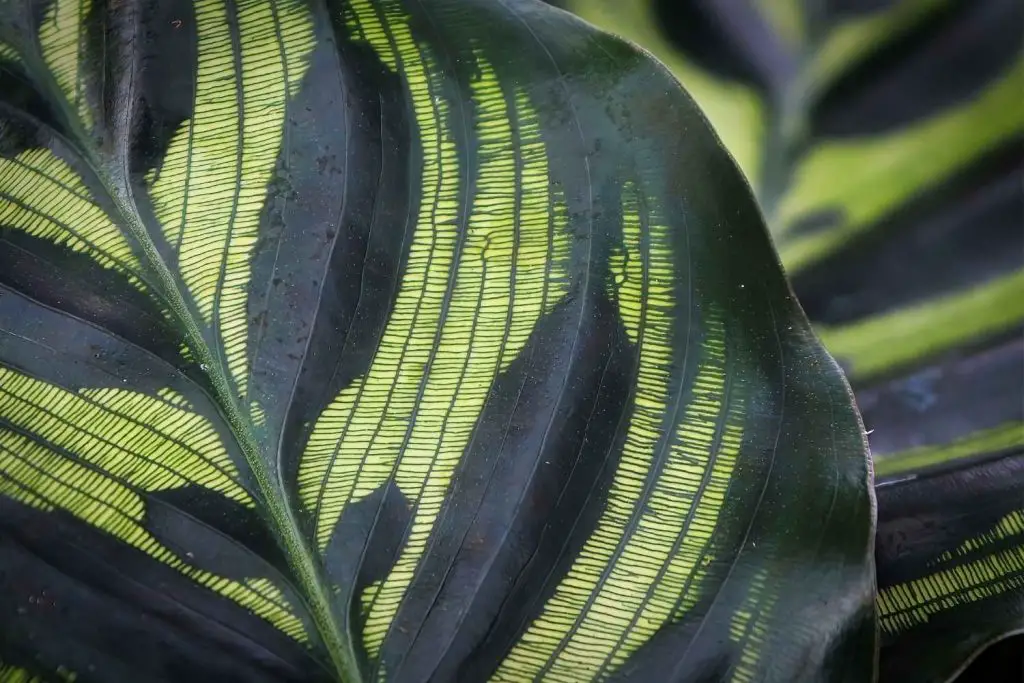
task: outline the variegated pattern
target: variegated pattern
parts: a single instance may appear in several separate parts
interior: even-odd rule
[[[603,28],[634,41],[661,59],[700,105],[753,186],[796,292],[825,345],[849,373],[869,435],[877,478],[893,488],[880,497],[880,524],[899,528],[905,540],[882,554],[902,569],[879,567],[883,681],[939,681],[953,675],[985,642],[1024,629],[1024,570],[1019,563],[1021,532],[1008,532],[1024,498],[1019,463],[1024,456],[1024,203],[1021,145],[1024,138],[1024,6],[1011,0],[752,0],[748,1],[568,0],[556,2]],[[989,505],[999,513],[955,508],[937,496],[913,511],[923,519],[974,518],[976,525],[957,526],[957,535],[933,537],[919,529],[897,501],[899,493],[930,485],[940,490],[981,485],[977,469],[998,460],[1016,479]],[[989,620],[970,616],[988,608]],[[927,546],[933,557],[915,551]]]
[[[703,677],[709,651],[725,678],[746,682],[846,662],[842,680],[859,681],[874,661],[872,503],[863,432],[840,371],[817,342],[784,283],[753,198],[690,101],[658,66],[633,48],[534,0],[194,0],[0,0],[0,595],[0,679],[20,681],[517,681],[644,680],[668,668],[679,681]],[[827,615],[833,637],[820,640],[821,601],[843,595]]]

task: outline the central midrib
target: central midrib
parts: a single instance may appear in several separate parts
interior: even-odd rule
[[[74,139],[70,141],[98,179],[105,193],[117,212],[116,222],[137,241],[171,311],[185,331],[188,346],[211,381],[218,404],[237,444],[241,449],[266,507],[266,519],[279,543],[300,587],[300,591],[331,661],[336,678],[343,683],[361,683],[362,679],[351,635],[336,622],[330,598],[313,554],[303,535],[280,480],[271,472],[247,420],[234,399],[225,370],[205,341],[200,328],[189,309],[186,297],[160,254],[136,208],[127,175],[123,195],[114,190],[117,186],[108,173],[99,153],[88,142],[89,138],[39,54],[26,55],[27,66],[54,101],[58,102],[61,114]]]

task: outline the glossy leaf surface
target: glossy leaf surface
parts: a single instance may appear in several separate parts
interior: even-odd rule
[[[797,294],[827,346],[849,373],[868,431],[877,472],[882,477],[916,476],[959,462],[964,466],[1024,450],[1024,193],[1024,97],[1024,5],[1013,0],[754,0],[738,3],[721,0],[572,0],[561,3],[599,26],[639,43],[665,62],[702,107],[753,185]],[[929,642],[915,621],[904,644],[890,632],[886,650],[907,661],[924,661],[934,652],[969,657],[972,649]],[[1010,589],[988,597],[990,610],[1010,613],[1024,596],[1011,580]],[[907,668],[893,681],[931,680],[948,666],[922,667],[920,680]],[[959,513],[934,496],[935,515]],[[964,643],[976,643],[969,618],[960,634]],[[956,602],[942,602],[953,612],[942,622],[953,629]],[[999,622],[1009,630],[1024,628],[1024,622]],[[921,580],[931,571],[920,556]]]
[[[862,430],[840,371],[818,344],[788,290],[749,189],[694,105],[662,69],[635,49],[533,1],[149,2],[4,0],[0,9],[0,648],[5,673],[78,681],[261,681],[708,680],[866,680],[874,661],[873,506]]]

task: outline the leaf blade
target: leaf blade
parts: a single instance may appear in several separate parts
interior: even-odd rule
[[[1020,541],[1024,538],[1019,501],[1021,458],[1018,448],[1002,457],[924,474],[917,479],[893,480],[878,490],[884,504],[879,536],[879,569],[881,620],[884,635],[881,662],[882,675],[893,680],[900,676],[913,680],[948,680],[957,675],[961,667],[990,642],[1024,629],[1024,602],[1021,598],[1024,575],[1024,556]],[[939,514],[922,503],[924,498],[942,494],[949,506]],[[927,524],[928,517],[942,517],[942,524]],[[908,529],[917,529],[910,543],[905,540]]]
[[[870,494],[859,424],[838,371],[816,345],[782,281],[746,186],[690,102],[640,54],[536,3],[385,2],[335,6],[241,3],[237,11],[301,13],[302,78],[284,83],[273,59],[274,87],[266,89],[269,146],[256,149],[254,172],[243,171],[248,126],[231,119],[244,109],[202,71],[213,63],[244,92],[245,46],[207,43],[249,29],[240,17],[172,10],[141,14],[138,25],[195,41],[195,63],[153,68],[155,58],[132,62],[104,90],[143,94],[116,123],[97,109],[89,135],[69,126],[88,168],[83,181],[140,262],[139,275],[108,269],[124,291],[110,297],[87,280],[103,266],[44,235],[10,237],[27,254],[4,284],[106,336],[103,349],[151,352],[213,428],[264,523],[240,523],[244,507],[211,490],[211,481],[172,481],[133,510],[140,533],[181,534],[187,528],[246,559],[235,571],[252,591],[271,591],[253,567],[283,562],[272,580],[293,588],[299,622],[277,632],[303,641],[311,658],[346,679],[489,676],[543,614],[598,528],[602,506],[613,499],[633,520],[612,529],[616,542],[561,650],[574,657],[593,634],[610,636],[594,675],[628,675],[632,661],[669,662],[683,676],[695,676],[696,654],[733,629],[720,660],[742,678],[773,664],[755,655],[782,607],[804,602],[788,577],[780,590],[767,589],[774,523],[797,498],[851,532],[834,557],[826,553],[816,530],[801,525],[790,539],[818,540],[819,550],[801,555],[800,567],[834,563],[838,574],[803,594],[823,594],[838,584],[851,601],[835,620],[854,625],[858,637],[829,640],[860,671],[868,663]],[[102,356],[66,366],[88,397],[121,406],[127,397],[98,389],[96,369],[174,403],[139,370],[157,361]],[[613,601],[652,543],[655,572],[633,593],[612,634],[601,634],[599,610]],[[120,339],[127,314],[114,310],[130,290],[158,326]],[[184,183],[178,173],[187,132],[194,152],[210,142],[219,156],[191,159],[209,181]],[[218,142],[199,127],[213,95],[226,95],[226,137]],[[785,472],[821,479],[836,498],[803,496],[783,480]],[[796,429],[809,397],[827,392],[835,414]],[[832,449],[799,467],[797,433]],[[78,284],[101,304],[67,304],[57,295]],[[207,648],[187,652],[188,666],[225,664]],[[675,659],[648,647],[663,636],[686,644]],[[790,668],[811,645],[801,633],[781,660]],[[15,149],[57,147],[39,127]],[[175,91],[158,98],[146,81],[168,72]],[[106,475],[113,467],[82,444],[65,459],[91,458]],[[42,286],[43,256],[57,263],[58,287]],[[329,477],[335,450],[346,452],[341,486]],[[200,436],[198,423],[178,414],[181,440]],[[205,194],[219,198],[208,216],[188,213]],[[417,351],[396,365],[388,349],[408,343]],[[88,25],[79,69],[94,68]],[[405,394],[401,407],[373,402],[397,388]],[[117,680],[127,671],[105,658],[102,676]],[[55,97],[49,73],[39,73],[37,89]],[[157,354],[154,340],[164,324],[174,332]],[[155,576],[169,565],[161,554],[146,569]],[[635,107],[649,83],[660,97]],[[749,239],[734,270],[725,259]],[[569,661],[549,652],[554,676]],[[751,613],[742,626],[732,626],[741,605]],[[88,433],[88,415],[74,423],[74,434]],[[245,235],[228,238],[232,214]],[[690,497],[685,516],[670,501]],[[234,296],[245,289],[245,320]],[[316,444],[320,463],[302,462]],[[183,559],[189,572],[207,556]],[[102,645],[77,633],[85,649]],[[424,269],[422,252],[438,257]]]
[[[760,142],[763,171],[753,179],[796,291],[824,341],[851,376],[870,436],[876,474],[888,480],[951,477],[962,467],[964,487],[978,484],[968,473],[990,459],[1010,456],[1018,448],[1022,426],[1020,275],[1020,134],[1024,113],[1019,104],[1020,34],[1006,27],[1021,23],[1020,8],[1005,2],[950,3],[927,0],[886,3],[803,3],[803,33],[790,6],[756,7],[764,21],[722,3],[683,3],[673,15],[659,1],[612,4],[596,0],[562,3],[598,24],[651,48],[696,96],[727,144],[741,158],[749,157],[748,143],[736,142],[736,119],[723,112],[729,89],[745,88],[760,95],[764,132]],[[904,679],[916,673],[900,646],[926,659],[928,633],[941,640],[938,630],[887,631],[884,659],[899,660],[897,674],[883,665],[883,678]],[[973,653],[971,625],[956,629],[952,620],[943,622],[951,635],[934,649],[965,662]],[[786,77],[765,79],[763,65],[796,61]],[[900,514],[883,507],[898,496],[882,496],[881,516]],[[1003,604],[1012,604],[1019,592],[1007,591]],[[936,517],[947,513],[934,498]],[[892,603],[882,609],[891,625]],[[917,576],[929,586],[923,566]],[[727,11],[743,19],[721,19]],[[946,676],[959,667],[950,660]],[[923,501],[917,514],[928,518]],[[703,36],[687,25],[702,25]],[[999,622],[1012,632],[1014,621]]]

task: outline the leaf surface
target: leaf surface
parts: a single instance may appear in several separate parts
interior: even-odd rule
[[[560,3],[596,25],[640,44],[662,60],[701,106],[746,175],[760,201],[797,295],[829,350],[848,372],[864,417],[877,473],[884,478],[924,475],[960,462],[963,466],[1019,452],[1024,445],[1024,261],[1022,140],[1024,133],[1022,6],[1009,0],[831,0],[824,2],[781,0],[667,2],[663,0],[570,0]],[[905,643],[889,632],[886,647],[904,661],[922,660],[939,651],[968,659],[973,649],[932,644],[910,626]],[[1012,610],[1022,594],[1016,589],[990,595],[992,610]],[[959,666],[922,667],[921,680]],[[978,645],[966,621],[959,637]],[[1024,622],[999,622],[1008,631],[1024,628]],[[905,681],[914,674],[903,669],[893,680]]]
[[[0,658],[13,672],[83,681],[651,680],[826,678],[859,681],[871,675],[874,654],[873,507],[862,429],[840,371],[819,345],[786,285],[750,191],[695,106],[662,69],[635,49],[541,3],[529,1],[151,2],[5,0],[0,6],[0,390]]]
[[[984,645],[1024,630],[1024,510],[1020,493],[1024,485],[1024,458],[1019,451],[1012,455],[930,472],[917,477],[883,481],[877,488],[880,506],[878,556],[879,603],[883,645],[880,669],[884,680],[950,680]],[[924,659],[916,655],[926,648],[931,654]],[[938,498],[945,502],[938,510],[933,501]]]

